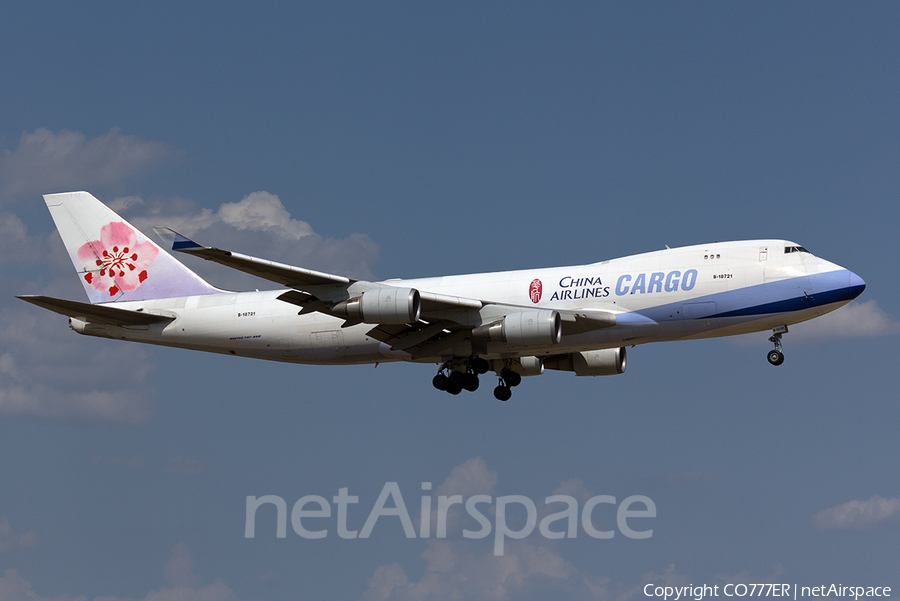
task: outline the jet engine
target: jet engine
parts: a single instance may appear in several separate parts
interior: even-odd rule
[[[545,368],[566,371],[574,371],[577,376],[591,376],[614,375],[624,373],[626,366],[626,351],[624,347],[587,351],[549,357],[544,359],[543,364]]]
[[[332,308],[332,313],[354,319],[359,319],[365,323],[380,324],[403,324],[418,321],[421,311],[421,302],[418,290],[410,288],[383,287],[377,289],[365,291],[361,296],[339,303]]]
[[[558,311],[546,310],[533,310],[507,315],[499,321],[474,328],[472,335],[474,339],[501,342],[517,346],[536,346],[556,344],[560,342],[562,333],[561,319]]]
[[[543,362],[541,358],[533,356],[527,356],[518,358],[518,366],[512,368],[516,371],[525,376],[534,376],[543,374],[544,370]]]

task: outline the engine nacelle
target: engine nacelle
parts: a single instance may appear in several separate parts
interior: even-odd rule
[[[543,374],[544,370],[543,361],[541,358],[533,356],[527,356],[518,358],[518,364],[513,369],[524,376],[534,376]]]
[[[567,371],[574,371],[577,376],[592,376],[615,375],[623,373],[626,367],[626,351],[625,347],[573,353],[544,358],[543,364],[546,368]]]
[[[484,340],[508,343],[517,346],[539,346],[556,344],[560,342],[562,334],[561,318],[558,312],[551,310],[533,310],[508,315],[498,322],[491,324],[483,325],[473,329],[473,338],[477,340]]]
[[[332,313],[354,319],[359,319],[365,323],[382,324],[404,324],[418,321],[421,311],[421,302],[418,290],[409,288],[385,287],[366,291],[359,297],[341,302],[332,308]]]

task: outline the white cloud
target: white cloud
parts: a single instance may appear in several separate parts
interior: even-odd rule
[[[491,495],[497,483],[497,473],[489,470],[485,461],[479,457],[474,457],[460,465],[453,468],[450,475],[435,489],[432,499],[430,518],[431,519],[430,532],[437,533],[438,500],[440,496],[450,497],[454,495],[461,495],[464,499],[474,495],[485,494]],[[448,532],[460,531],[466,514],[460,505],[455,504],[447,511],[446,526]],[[420,529],[422,517],[420,514],[416,529]]]
[[[895,526],[900,520],[900,497],[886,499],[878,495],[874,495],[864,502],[855,500],[820,511],[813,518],[813,526],[819,530],[841,530],[845,529],[858,530],[869,530],[879,527]]]
[[[307,222],[292,219],[278,197],[264,191],[258,191],[245,196],[239,203],[226,203],[220,206],[218,214],[222,221],[240,230],[262,231],[271,232],[286,238],[298,239],[313,233],[312,229]]]
[[[8,518],[0,518],[0,554],[16,553],[33,549],[39,544],[40,540],[38,536],[32,531],[28,531],[20,534],[15,531],[10,524]]]
[[[20,416],[71,421],[138,423],[150,416],[152,407],[146,382],[150,368],[145,350],[135,345],[124,345],[113,341],[81,337],[68,329],[65,318],[21,303],[21,307],[3,307],[0,315],[0,416]]]
[[[422,555],[425,562],[425,571],[420,580],[412,582],[401,565],[395,563],[379,566],[369,580],[363,600],[405,601],[436,599],[542,599],[563,596],[572,599],[614,599],[609,579],[588,576],[562,557],[551,542],[536,536],[531,539],[508,541],[503,555],[495,556],[490,541],[476,541],[452,536],[464,528],[467,517],[461,505],[453,505],[447,515],[447,531],[452,538],[436,539],[437,498],[441,496],[461,495],[464,499],[477,494],[493,494],[498,482],[498,473],[490,470],[483,459],[475,457],[452,469],[450,475],[436,488],[432,497],[431,536]],[[563,482],[550,494],[571,496],[582,502],[593,496],[580,479],[574,478]],[[542,516],[560,508],[546,506],[538,501],[538,513]]]
[[[153,389],[148,386],[148,351],[141,346],[77,335],[69,330],[64,318],[14,299],[0,299],[0,416],[22,416],[61,420],[139,423],[151,416]],[[223,204],[217,211],[196,208],[193,202],[181,199],[147,202],[137,197],[118,198],[112,203],[119,211],[138,213],[133,221],[143,225],[170,224],[188,235],[199,234],[206,241],[268,258],[371,280],[371,264],[377,257],[378,247],[365,235],[353,235],[341,240],[324,238],[314,233],[308,223],[292,218],[276,195],[258,191],[237,202]],[[35,277],[49,275],[53,278],[40,288],[33,284],[14,284],[20,290],[84,300],[75,273],[56,233],[44,241],[29,239],[23,223],[12,214],[0,214],[0,253],[10,244],[12,257],[33,256],[50,264],[37,271]],[[226,288],[249,289],[277,286],[239,272],[189,257],[179,256],[213,283]],[[169,471],[193,474],[204,471],[201,463],[182,459],[168,466]]]
[[[198,583],[199,579],[193,572],[195,564],[194,560],[187,545],[183,542],[177,544],[172,550],[172,554],[170,558],[163,567],[163,575],[166,583],[173,587],[193,587]]]
[[[551,494],[555,496],[569,496],[573,498],[578,502],[580,507],[595,494],[588,489],[580,478],[572,478],[561,483]],[[541,502],[536,503],[538,512],[537,515],[538,522],[548,515],[558,512],[561,508],[558,504],[552,504],[548,505]]]
[[[199,232],[220,224],[226,224],[239,231],[264,232],[286,240],[296,240],[314,233],[308,222],[293,219],[277,195],[262,191],[258,191],[247,195],[239,202],[223,203],[216,212],[206,208],[197,211],[191,202],[183,199],[174,199],[149,203],[137,196],[117,197],[110,202],[109,206],[118,212],[138,211],[138,216],[131,219],[132,223],[142,229],[149,229],[155,225],[165,225],[187,236],[193,236]]]
[[[377,259],[379,247],[365,234],[352,234],[343,239],[329,238],[317,234],[307,222],[293,218],[278,196],[264,191],[258,191],[247,195],[237,202],[223,203],[218,209],[198,208],[193,201],[179,198],[145,200],[133,196],[114,199],[109,204],[129,221],[155,239],[152,226],[166,226],[201,243],[285,263],[339,274],[360,279],[373,279],[372,266]],[[183,255],[177,256],[216,286],[233,289],[250,289],[274,285],[228,268]]]
[[[835,340],[854,338],[896,335],[900,334],[900,322],[879,307],[875,298],[864,302],[854,301],[845,306],[817,318],[789,326],[789,333],[785,335],[784,341],[789,344],[812,344]],[[768,345],[767,338],[771,335],[771,331],[762,332],[730,337],[728,341],[743,346],[753,346]]]
[[[26,264],[41,261],[45,255],[44,247],[39,239],[28,236],[26,226],[16,215],[9,213],[0,213],[0,265],[13,262]]]
[[[890,315],[877,306],[877,300],[873,299],[863,302],[852,302],[844,307],[813,320],[790,326],[791,341],[814,342],[828,340],[861,337],[869,337],[900,334],[900,323]]]
[[[425,570],[420,580],[412,581],[401,566],[396,563],[380,566],[368,581],[368,588],[361,599],[368,601],[415,601],[453,599],[478,599],[482,600],[566,598],[571,599],[614,599],[615,595],[608,578],[595,578],[584,574],[552,548],[527,541],[514,541],[503,556],[494,556],[490,549],[469,541],[430,539],[422,556],[425,561]]]
[[[452,469],[450,475],[435,491],[440,495],[460,495],[466,497],[478,494],[491,494],[498,481],[498,473],[489,470],[485,461],[479,457],[475,457]]]
[[[75,189],[85,189],[93,186],[114,184],[145,170],[175,152],[172,147],[158,142],[145,142],[133,136],[122,135],[115,127],[105,134],[89,140],[83,133],[63,130],[55,133],[45,128],[40,128],[31,133],[23,132],[16,150],[4,152],[0,158],[0,198],[5,198]]]
[[[188,548],[183,542],[173,548],[171,557],[165,565],[163,573],[167,585],[149,592],[140,601],[232,601],[236,599],[234,593],[220,578],[207,585],[199,586],[199,579],[193,573],[194,561]],[[55,597],[44,597],[35,591],[32,585],[15,568],[6,570],[0,578],[0,601],[89,601],[84,595],[77,596],[63,595]],[[104,596],[95,598],[94,601],[139,601],[129,597]]]
[[[421,555],[425,565],[420,578],[414,580],[401,564],[394,562],[378,566],[367,581],[368,587],[362,596],[363,601],[419,601],[453,599],[506,600],[556,599],[618,601],[644,599],[643,586],[648,583],[666,586],[683,586],[695,582],[689,574],[681,573],[673,563],[658,571],[648,571],[636,582],[625,582],[593,572],[587,573],[561,555],[559,543],[535,535],[524,539],[507,541],[504,555],[494,555],[490,540],[474,540],[452,535],[445,539],[436,539],[433,521],[431,534]],[[432,501],[433,511],[437,496],[459,494],[465,497],[477,494],[492,494],[498,483],[497,473],[490,470],[482,459],[476,457],[454,468],[449,476],[435,491]],[[572,496],[581,504],[594,495],[578,477],[563,481],[551,494]],[[741,572],[734,576],[719,574],[714,579],[723,583],[742,582],[749,572]],[[560,508],[538,504],[538,514],[543,515]],[[689,480],[707,478],[704,472],[686,472]],[[769,582],[784,572],[782,566],[776,566],[775,575],[755,582]]]
[[[280,575],[273,570],[270,569],[256,578],[256,583],[265,585],[274,583],[280,581],[281,579]]]

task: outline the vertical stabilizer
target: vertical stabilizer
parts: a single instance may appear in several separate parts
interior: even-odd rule
[[[89,193],[83,191],[43,195],[45,201],[91,303],[145,300],[217,293],[221,291],[209,284],[149,239],[142,233]]]

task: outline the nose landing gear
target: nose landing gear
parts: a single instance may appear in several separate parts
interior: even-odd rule
[[[775,349],[768,352],[767,357],[768,362],[775,366],[781,365],[784,361],[784,357],[781,339],[783,334],[788,332],[787,326],[779,326],[773,329],[773,334],[768,340],[775,345]]]

